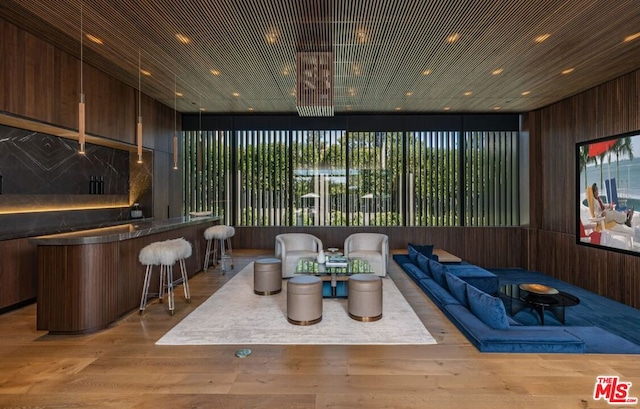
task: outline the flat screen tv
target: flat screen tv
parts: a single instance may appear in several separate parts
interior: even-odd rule
[[[636,131],[576,144],[577,188],[577,237],[578,243],[590,246],[602,247],[628,253],[640,255],[640,131]]]

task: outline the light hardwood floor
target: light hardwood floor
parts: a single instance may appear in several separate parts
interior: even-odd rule
[[[90,335],[68,336],[51,336],[35,330],[35,304],[0,316],[0,407],[41,408],[352,408],[512,408],[579,409],[612,407],[605,402],[592,400],[596,375],[616,375],[632,383],[631,396],[640,396],[640,357],[619,355],[499,354],[484,354],[477,351],[393,262],[389,274],[437,341],[438,345],[408,346],[252,346],[253,354],[243,360],[233,354],[241,346],[155,346],[156,340],[200,304],[251,261],[266,253],[262,251],[235,250],[235,270],[222,277],[219,270],[212,268],[190,280],[193,302],[186,305],[178,291],[175,317],[168,316],[164,306],[153,302],[142,317],[135,310],[108,329]]]

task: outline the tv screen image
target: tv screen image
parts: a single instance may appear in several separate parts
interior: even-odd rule
[[[592,246],[599,246],[640,255],[640,131],[636,131],[576,144],[577,186],[578,203],[577,216],[577,237],[579,243]]]

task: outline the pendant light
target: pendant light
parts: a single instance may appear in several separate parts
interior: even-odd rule
[[[79,116],[78,123],[78,138],[79,146],[78,153],[84,156],[85,152],[85,141],[86,137],[85,132],[85,97],[83,87],[83,4],[82,0],[80,2],[80,99],[78,109]]]
[[[137,145],[138,163],[142,163],[142,126],[141,103],[141,52],[139,48],[138,71],[138,115],[137,126],[136,130],[137,140]]]
[[[176,170],[178,169],[178,147],[177,126],[177,87],[176,83],[177,83],[176,75],[174,73],[174,123],[173,146],[173,169]]]

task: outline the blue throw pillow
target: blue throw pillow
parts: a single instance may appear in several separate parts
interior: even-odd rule
[[[448,288],[446,280],[447,267],[440,263],[430,259],[429,262],[429,268],[434,279],[439,285],[445,289],[449,289]]]
[[[509,329],[509,321],[503,303],[499,298],[491,296],[470,285],[467,285],[467,295],[470,309],[473,314],[489,327],[496,329]]]
[[[409,251],[410,254],[412,248],[419,253],[423,254],[424,255],[429,258],[431,258],[433,254],[433,251],[434,245],[421,245],[413,244],[409,243],[408,245]]]
[[[427,276],[432,277],[433,277],[432,273],[429,266],[429,261],[430,259],[422,254],[419,254],[415,257],[417,257],[417,264],[421,271],[423,271]]]
[[[409,246],[408,249],[408,254],[409,258],[414,265],[418,265],[417,257],[419,253],[416,249],[411,246]]]
[[[464,307],[469,308],[469,304],[468,299],[466,287],[467,283],[450,273],[446,273],[446,279],[449,291]]]

